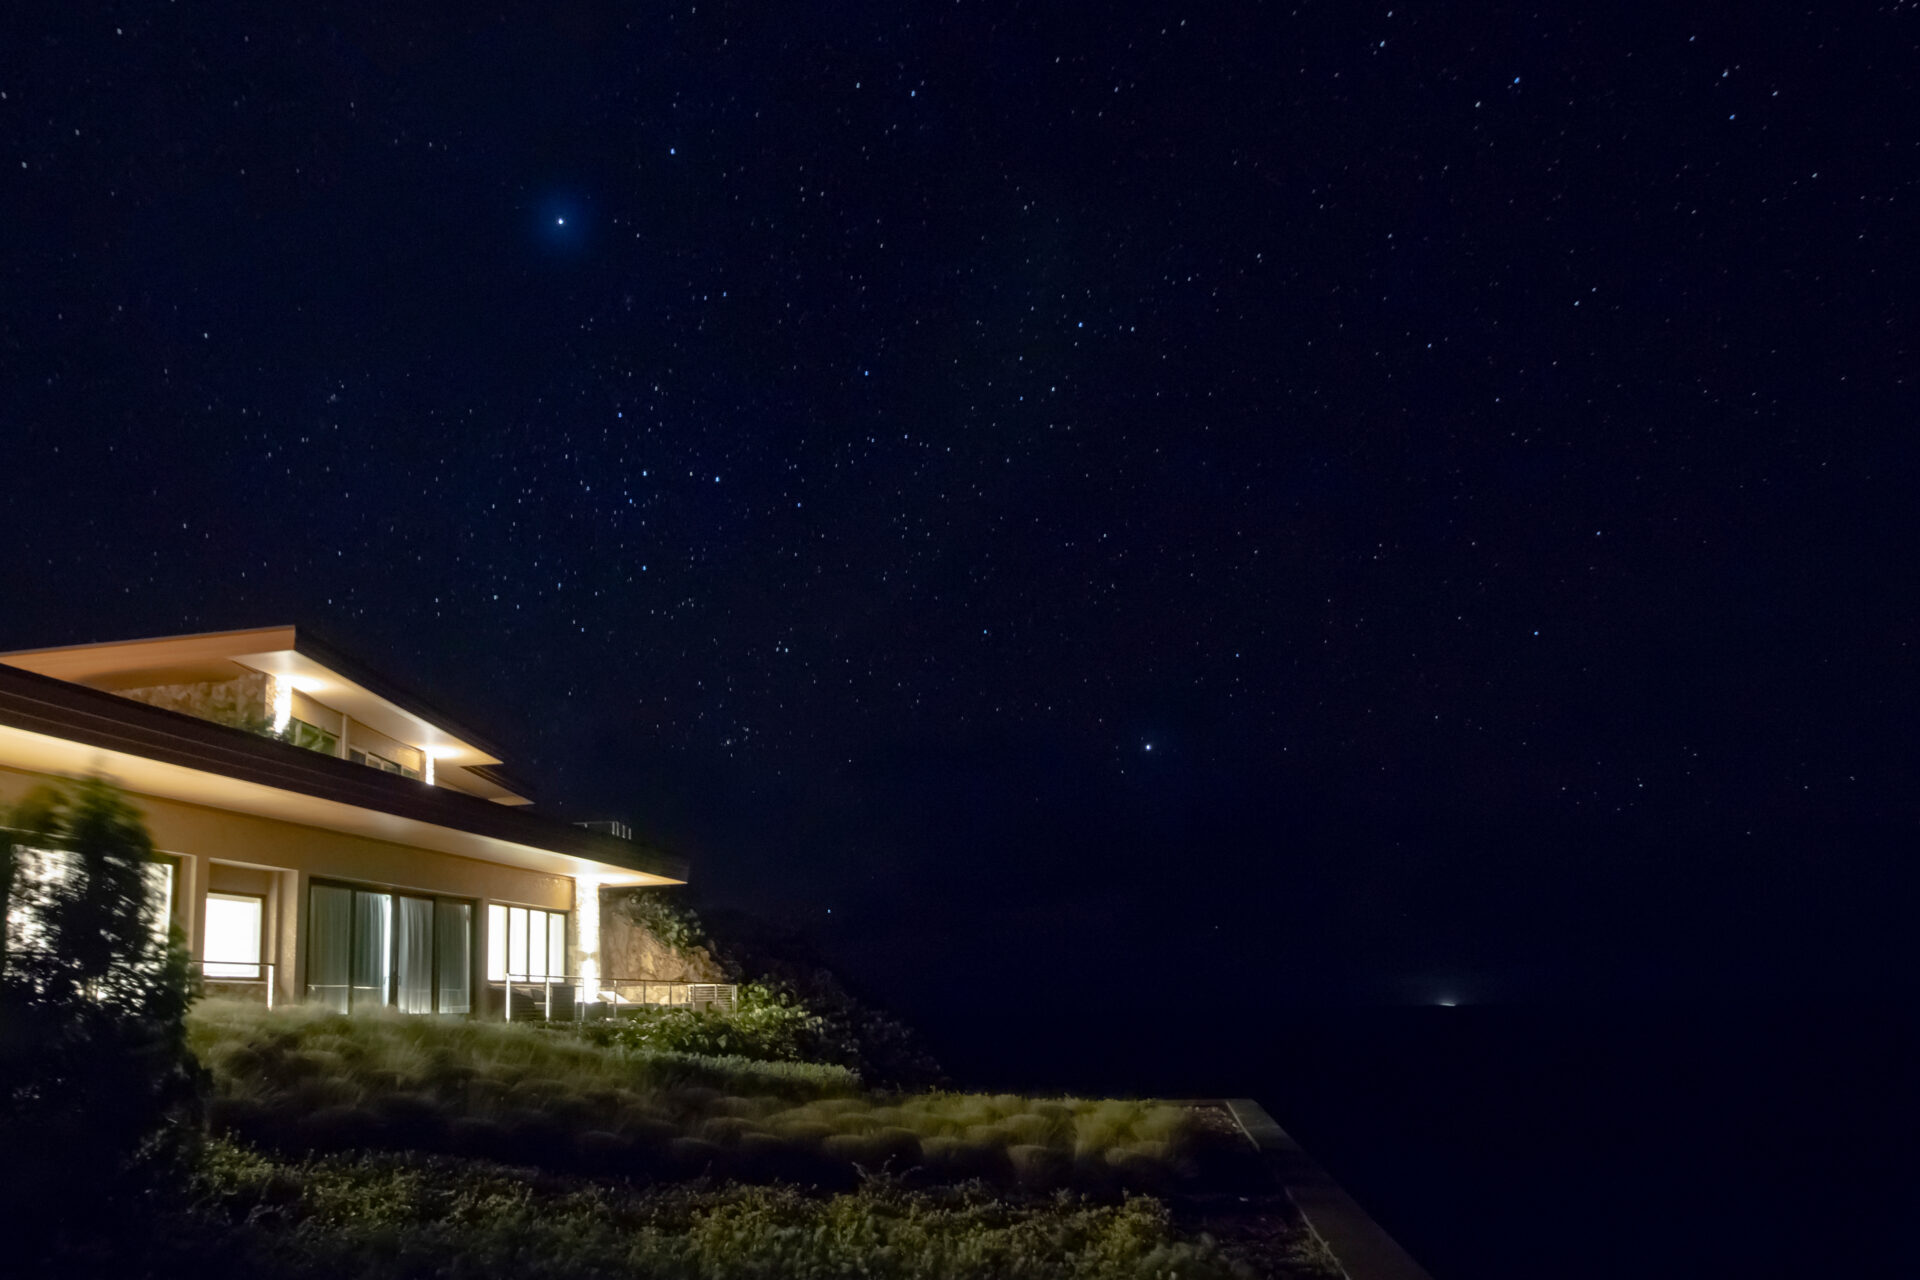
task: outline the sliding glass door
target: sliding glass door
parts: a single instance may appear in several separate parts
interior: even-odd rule
[[[356,1010],[391,1004],[390,985],[393,971],[392,938],[393,899],[391,894],[354,891],[351,1007]]]
[[[433,901],[424,898],[398,897],[397,902],[395,953],[395,1003],[404,1013],[429,1013],[434,1011]]]
[[[348,1013],[350,1005],[350,968],[353,928],[353,890],[334,886],[313,884],[310,893],[307,948],[307,1000],[341,1013]]]
[[[471,984],[471,944],[473,921],[473,904],[439,899],[435,904],[435,956],[437,979],[437,1006],[440,1013],[468,1013],[472,1011]]]
[[[345,1012],[392,1006],[409,1013],[465,1013],[471,1010],[469,967],[473,908],[470,903],[317,883],[311,886],[308,937],[308,1001]]]

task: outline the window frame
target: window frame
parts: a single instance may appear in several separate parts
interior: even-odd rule
[[[312,889],[316,887],[387,896],[394,903],[391,918],[394,922],[387,939],[388,963],[384,997],[378,1008],[397,1008],[399,973],[398,899],[405,898],[428,902],[432,908],[427,914],[431,930],[427,949],[429,956],[429,985],[433,1007],[425,1016],[472,1016],[473,1009],[471,969],[475,949],[478,899],[314,875],[309,880],[307,901],[303,909],[311,916]],[[441,1009],[441,962],[439,942],[440,906],[442,902],[468,906],[467,939],[469,1009],[452,1013]],[[349,959],[358,938],[358,914],[350,909]],[[302,959],[310,965],[311,929],[306,929],[307,936],[302,942]],[[347,1013],[356,1012],[351,977],[347,986]]]
[[[569,972],[571,957],[570,911],[493,901],[488,903],[486,981],[490,984],[514,982],[554,982],[564,984],[575,976]],[[531,969],[531,917],[535,912],[545,916],[543,972],[535,976]],[[513,970],[512,927],[515,912],[520,912],[526,921],[522,933],[522,970]],[[496,971],[493,961],[493,946],[496,933],[493,916],[495,910],[502,912],[502,928],[496,932],[501,939],[502,964]],[[562,972],[550,972],[557,916]]]
[[[214,960],[206,958],[208,925],[206,912],[203,905],[200,922],[202,958],[200,968],[203,977],[213,981],[257,981],[266,978],[266,956],[268,949],[268,896],[263,894],[208,889],[205,900],[251,900],[259,905],[259,919],[257,955],[251,962],[229,959]],[[229,974],[215,974],[210,970],[211,965],[250,966],[256,971],[251,977]]]

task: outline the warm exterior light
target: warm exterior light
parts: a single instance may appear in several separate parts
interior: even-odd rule
[[[272,723],[273,733],[280,734],[286,731],[291,721],[293,705],[292,698],[294,690],[292,683],[285,677],[270,676],[268,680],[273,720]]]
[[[431,751],[424,754],[424,764],[423,775],[425,783],[430,786],[436,785],[435,764],[435,756]]]
[[[600,978],[599,952],[600,944],[600,911],[599,892],[601,881],[596,877],[580,876],[575,878],[575,914],[578,946],[580,953],[578,969],[581,990],[591,998],[598,998]]]

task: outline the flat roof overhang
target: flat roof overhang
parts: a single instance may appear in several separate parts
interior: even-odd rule
[[[590,877],[614,885],[685,883],[687,863],[657,850],[464,794],[384,772],[36,673],[0,666],[0,766],[60,775],[104,775],[131,792],[265,817],[571,877]]]
[[[284,626],[64,646],[0,653],[0,663],[94,688],[118,690],[160,684],[226,680],[250,670],[270,675],[406,745],[417,747],[448,763],[465,766],[501,765],[500,753],[484,739],[297,627]]]

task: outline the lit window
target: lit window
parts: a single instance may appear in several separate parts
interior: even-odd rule
[[[262,955],[264,902],[257,896],[209,893],[206,899],[204,973],[208,978],[257,979],[263,976]]]
[[[472,1009],[469,978],[472,908],[469,903],[314,883],[311,890],[307,944],[309,1001],[344,1012],[392,1006],[409,1013],[467,1013]]]
[[[15,880],[9,896],[5,925],[9,949],[23,954],[45,948],[46,932],[40,915],[52,906],[71,875],[76,856],[66,850],[15,848]],[[169,933],[173,901],[174,865],[168,861],[147,862],[144,873],[148,882],[150,918],[155,944],[165,944]]]
[[[490,981],[525,981],[564,977],[566,973],[566,913],[490,904],[488,914],[488,955],[487,976]]]

